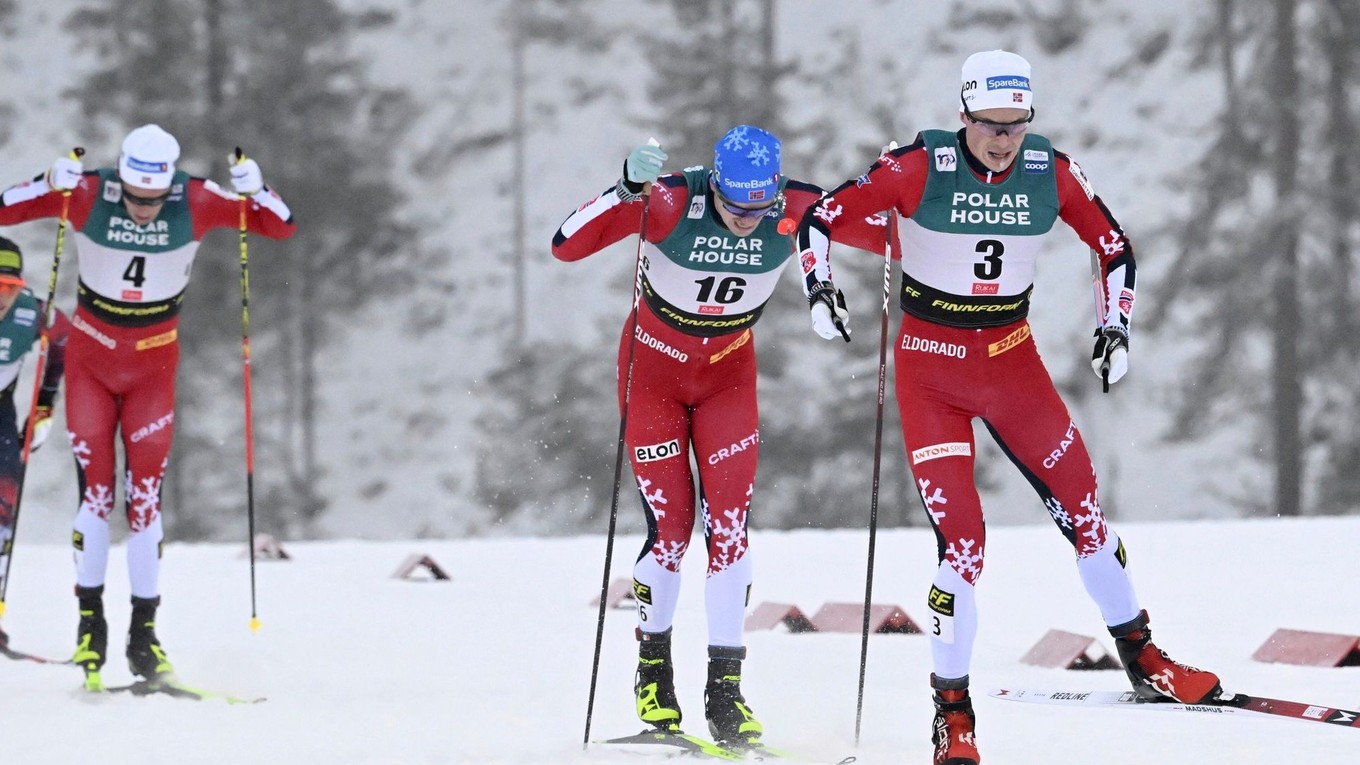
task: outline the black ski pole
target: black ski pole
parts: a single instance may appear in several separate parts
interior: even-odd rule
[[[617,522],[619,496],[629,404],[633,374],[637,313],[640,307],[642,255],[646,240],[651,184],[645,183],[642,192],[642,209],[635,263],[633,285],[632,307],[628,337],[628,353],[624,391],[618,435],[607,534],[607,539],[599,601],[599,607],[583,739],[583,749],[588,749],[601,653],[612,558]],[[648,141],[653,145],[659,145],[654,138]]]
[[[855,745],[859,746],[864,696],[874,567],[875,559],[881,467],[882,442],[886,380],[887,352],[889,328],[889,308],[891,293],[892,246],[897,219],[896,210],[887,210],[885,248],[879,360],[878,372],[874,453],[866,579],[855,727]],[[895,142],[889,145],[889,149],[896,148]]]

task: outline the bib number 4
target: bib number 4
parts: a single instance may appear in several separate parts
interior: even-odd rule
[[[146,280],[145,269],[146,271],[146,257],[142,255],[134,255],[127,268],[122,276],[123,279],[129,282],[136,288],[140,289]]]

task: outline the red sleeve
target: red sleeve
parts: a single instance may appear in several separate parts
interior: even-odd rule
[[[212,181],[192,176],[189,181],[187,193],[194,226],[194,240],[201,240],[208,231],[217,228],[239,229],[240,222],[241,200],[239,196],[224,189]],[[246,231],[273,239],[280,240],[290,238],[296,231],[296,223],[291,214],[285,219],[253,198],[246,198]],[[272,190],[266,188],[262,193],[277,196]]]
[[[832,240],[857,249],[883,255],[886,238],[885,233],[886,219],[876,213],[861,218],[849,220],[832,230]],[[786,185],[785,191],[786,205],[786,218],[796,222],[802,218],[809,207],[817,203],[825,193],[820,187],[791,179]],[[900,251],[896,239],[894,226],[894,258],[900,257]]]
[[[928,176],[928,158],[923,140],[919,134],[912,144],[881,155],[865,174],[844,183],[817,204],[810,207],[800,227],[800,251],[809,248],[804,236],[808,227],[818,228],[832,240],[879,253],[883,252],[882,222],[870,224],[868,220],[882,210],[894,209],[904,217],[910,217],[919,205]],[[866,237],[871,232],[877,242],[870,246]]]
[[[639,232],[644,201],[648,206],[648,226],[646,234],[647,241],[658,242],[671,233],[689,204],[688,192],[684,176],[678,173],[660,177],[654,185],[650,195],[643,200],[628,202],[621,200],[616,189],[612,187],[581,206],[565,220],[553,237],[552,252],[555,258],[568,262],[580,260],[629,236]]]
[[[1079,166],[1068,156],[1055,150],[1057,180],[1060,218],[1071,227],[1085,244],[1100,255],[1102,275],[1106,275],[1114,265],[1133,260],[1133,246],[1127,240],[1121,227],[1092,187]]]
[[[9,225],[46,218],[60,218],[63,206],[63,194],[57,191],[48,191],[34,197],[22,192],[32,184],[43,182],[41,175],[32,180],[23,182],[7,189],[0,196],[0,225]],[[83,226],[99,192],[99,180],[97,171],[90,171],[83,174],[81,182],[71,193],[68,219],[73,227],[78,229]],[[12,201],[17,197],[23,201]]]

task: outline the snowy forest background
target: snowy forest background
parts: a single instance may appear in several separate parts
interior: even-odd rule
[[[1360,512],[1359,174],[1360,4],[1352,0],[1213,0],[1209,2],[1069,0],[910,2],[903,0],[490,0],[476,3],[429,0],[0,0],[0,185],[34,176],[73,145],[87,148],[86,167],[112,166],[125,130],[154,120],[180,137],[184,169],[226,181],[226,154],[241,145],[295,210],[301,230],[289,243],[250,240],[257,514],[261,529],[289,538],[600,533],[609,511],[617,422],[613,388],[615,344],[628,304],[633,240],[573,265],[551,259],[550,235],[569,212],[613,183],[629,149],[655,135],[669,151],[671,169],[710,161],[712,141],[734,123],[759,123],[783,137],[785,175],[831,187],[862,172],[888,140],[909,141],[919,129],[957,126],[957,69],[970,52],[1004,46],[1033,62],[1038,131],[1078,159],[1137,247],[1140,280],[1129,376],[1104,396],[1087,366],[1093,325],[1087,252],[1065,227],[1049,236],[1032,313],[1039,347],[1096,456],[1105,508],[1115,518],[1161,519],[1340,514]],[[756,331],[761,366],[762,462],[752,524],[764,528],[863,527],[870,503],[881,264],[875,258],[838,248],[838,279],[852,310],[855,343],[826,343],[812,334],[797,283],[788,276]],[[170,539],[239,539],[245,528],[239,269],[234,235],[213,234],[200,252],[183,317],[175,450],[164,497]],[[24,537],[64,540],[77,502],[71,458],[58,437],[34,458],[21,526]],[[992,521],[1039,522],[1045,517],[1027,485],[981,431],[979,477]],[[889,401],[879,519],[887,527],[925,523],[902,454],[894,403]],[[26,248],[29,282],[45,290],[56,223],[44,221],[6,230]],[[627,475],[620,501],[621,529],[643,527]],[[74,305],[75,259],[63,260],[58,305]]]

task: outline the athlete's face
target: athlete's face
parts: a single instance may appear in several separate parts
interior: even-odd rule
[[[995,172],[1001,172],[1010,167],[1023,140],[1031,114],[1029,110],[1018,108],[994,108],[959,114],[965,128],[965,137],[968,148],[986,167]]]
[[[169,194],[169,189],[153,189],[135,186],[124,183],[122,187],[123,203],[133,221],[139,225],[145,225],[156,219],[160,213]]]
[[[0,317],[7,315],[20,293],[24,285],[22,281],[18,282],[5,281],[0,283]]]

